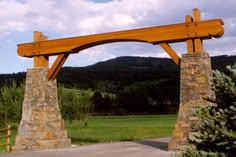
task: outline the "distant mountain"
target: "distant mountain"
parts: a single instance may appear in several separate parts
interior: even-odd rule
[[[97,63],[93,65],[85,67],[65,67],[60,70],[58,77],[58,82],[74,85],[79,85],[77,86],[87,88],[85,87],[94,88],[94,82],[107,80],[108,81],[117,81],[123,84],[128,84],[134,81],[147,81],[157,80],[162,78],[179,77],[179,68],[171,59],[165,58],[141,57],[130,57],[126,56],[124,57],[119,57],[105,61]],[[224,70],[227,65],[233,65],[236,61],[236,56],[229,56],[223,55],[225,56],[220,56],[212,57],[212,65],[213,69]]]
[[[212,69],[215,69],[213,70],[217,69],[221,71],[224,71],[226,66],[229,65],[234,65],[232,64],[236,63],[236,55],[232,56],[223,55],[221,56],[215,56],[211,57],[212,67]]]
[[[93,65],[85,67],[63,67],[59,73],[57,79],[59,83],[64,84],[71,86],[87,88],[93,88],[96,81],[102,81],[106,80],[111,81],[121,82],[125,84],[128,84],[133,81],[141,81],[154,80],[162,78],[174,77],[178,77],[179,73],[179,68],[171,59],[165,58],[141,57],[131,57],[126,56],[124,57],[118,57],[114,59],[106,60],[108,61],[99,62]],[[223,55],[225,56],[218,56],[212,57],[212,68],[215,69],[224,70],[227,65],[233,65],[236,61],[236,56],[229,56]],[[7,74],[0,74],[0,86],[14,80],[19,84],[21,82],[25,79],[25,72],[19,72],[21,73]]]
[[[149,70],[147,71],[164,72],[175,72],[179,71],[179,67],[174,63],[172,59],[166,58],[143,57],[138,57],[126,56],[124,57],[119,57],[105,61],[96,63],[96,64],[89,66],[83,68],[93,70],[100,70],[98,71],[105,70],[107,71],[111,70],[122,71],[135,70],[140,71],[144,71]],[[212,67],[214,69],[224,69],[227,65],[231,65],[235,63],[236,61],[236,56],[231,56],[224,55],[220,56],[215,56],[211,57]]]
[[[163,58],[143,57],[134,57],[127,56],[123,57],[118,57],[114,59],[106,60],[108,61],[99,62],[93,65],[85,67],[87,69],[93,70],[97,70],[102,71],[100,70],[111,71],[153,71],[161,73],[162,72],[174,72],[178,71],[179,68],[178,67],[171,59],[167,58]]]

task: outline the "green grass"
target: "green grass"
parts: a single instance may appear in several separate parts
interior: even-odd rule
[[[156,115],[154,116],[119,116],[97,117],[90,117],[88,123],[88,127],[78,127],[71,125],[67,124],[68,135],[71,139],[73,144],[83,145],[85,144],[102,143],[106,143],[118,141],[129,141],[145,139],[150,138],[157,138],[162,137],[171,136],[177,117],[176,115]]]
[[[88,123],[88,127],[80,127],[70,123],[66,122],[66,130],[67,128],[69,138],[71,138],[73,144],[82,145],[98,143],[108,143],[118,141],[129,141],[145,139],[152,138],[157,138],[162,137],[171,136],[175,123],[176,123],[177,115],[153,115],[149,116],[103,116],[89,117]],[[17,130],[16,124],[12,124],[12,128],[11,145],[12,147],[14,144],[15,138]],[[0,154],[5,151],[5,147],[0,147]],[[3,143],[5,139],[0,139],[0,143]]]

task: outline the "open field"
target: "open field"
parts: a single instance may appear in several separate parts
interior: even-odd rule
[[[72,139],[72,144],[81,145],[91,144],[98,143],[108,143],[118,141],[129,141],[145,139],[162,137],[171,136],[177,117],[177,115],[149,115],[145,116],[105,116],[89,117],[88,123],[88,127],[81,127],[75,123],[69,124],[71,123],[66,122],[66,128],[68,132],[68,136]],[[13,125],[11,140],[13,146],[16,134],[17,128]],[[4,153],[5,147],[0,147],[0,151]]]
[[[67,125],[68,134],[71,139],[73,144],[81,145],[95,143],[105,143],[117,141],[130,141],[151,138],[155,138],[162,137],[171,136],[178,115],[152,115],[150,116],[122,116],[94,117],[90,117],[88,123],[88,127],[78,127],[71,125]]]

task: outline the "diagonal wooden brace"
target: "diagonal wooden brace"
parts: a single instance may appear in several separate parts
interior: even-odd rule
[[[59,71],[68,57],[69,55],[69,53],[65,54],[62,54],[58,55],[57,59],[55,61],[52,66],[49,70],[47,76],[49,81],[50,80],[54,80],[56,77]]]
[[[167,53],[173,60],[179,67],[180,65],[180,60],[181,60],[177,53],[172,49],[168,43],[160,43],[160,45]]]

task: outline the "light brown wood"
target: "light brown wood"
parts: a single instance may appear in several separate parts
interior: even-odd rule
[[[68,57],[69,56],[68,52],[67,54],[62,54],[58,55],[57,59],[56,60],[52,66],[49,70],[48,75],[47,73],[48,80],[54,80],[56,77],[59,71]]]
[[[160,45],[168,54],[173,60],[177,65],[180,65],[180,60],[181,60],[177,53],[168,45],[170,44],[164,43],[160,43]]]
[[[9,129],[7,128],[4,128],[0,129],[0,131],[5,131]]]
[[[202,40],[199,38],[195,38],[194,41],[194,48],[195,46],[194,50],[195,48],[194,52],[198,53],[202,53],[203,51],[203,47]],[[199,10],[200,9],[195,8],[194,10],[193,8],[193,20],[196,24],[197,26],[197,21],[198,23],[201,19],[201,14]]]
[[[6,151],[9,152],[10,152],[11,148],[10,143],[11,145],[10,141],[11,133],[11,127],[9,124],[7,128],[0,129],[0,131],[6,131],[6,135],[0,136],[0,139],[2,139],[6,138],[6,143],[0,143],[0,146],[6,146]]]
[[[10,139],[11,135],[11,127],[9,124],[8,127],[7,134],[8,138],[7,136],[7,141],[8,145],[6,147],[6,151],[9,152],[11,151],[11,143]]]
[[[77,53],[77,52],[97,45],[114,42],[129,41],[133,41],[146,42],[154,44],[158,44],[164,42],[169,43],[178,42],[182,42],[187,40],[196,38],[207,39],[214,37],[221,37],[224,32],[223,26],[223,21],[220,19],[211,20],[195,22],[190,23],[186,27],[186,23],[182,23],[178,24],[145,28],[139,29],[108,33],[76,37],[53,40],[42,41],[30,43],[22,44],[18,44],[18,55],[25,57],[28,57],[50,55],[50,56],[55,55],[67,53]]]
[[[4,146],[8,145],[7,141],[6,143],[1,143],[0,146]]]
[[[49,60],[48,55],[41,56],[37,55],[38,56],[34,56],[34,67],[49,67]],[[41,32],[35,31],[34,34],[34,42],[36,42],[48,40],[48,37],[43,35],[43,33]]]
[[[188,39],[186,40],[187,48],[187,52],[189,53],[193,53],[194,51],[194,43],[193,39]],[[188,24],[192,22],[193,22],[193,20],[191,16],[187,15],[185,18],[186,25],[188,28]]]
[[[169,43],[182,42],[186,41],[187,45],[187,53],[203,53],[203,45],[202,40],[221,37],[224,33],[223,22],[221,19],[217,19],[201,21],[200,11],[197,9],[193,9],[193,17],[189,16],[185,16],[185,23],[176,24],[160,26],[144,28],[129,30],[114,32],[107,33],[73,37],[71,38],[65,38],[53,40],[48,40],[48,36],[44,36],[42,32],[34,32],[34,42],[22,44],[18,44],[18,50],[17,48],[18,55],[25,57],[34,57],[34,67],[48,67],[48,57],[58,55],[56,60],[50,69],[48,73],[48,80],[54,80],[57,74],[70,54],[77,53],[82,50],[95,46],[115,42],[123,42],[128,41],[141,42],[145,42],[150,43],[155,45],[158,44],[169,54],[176,64],[180,65],[180,58],[174,50],[170,47]]]
[[[8,138],[10,136],[6,135],[2,135],[4,136],[0,136],[0,139]]]

